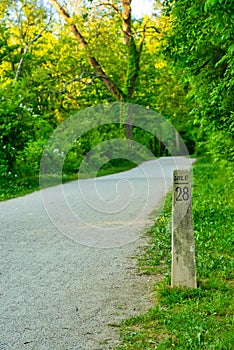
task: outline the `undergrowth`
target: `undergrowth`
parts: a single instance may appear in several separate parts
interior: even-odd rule
[[[39,174],[36,176],[25,177],[19,178],[14,176],[10,176],[0,177],[0,201],[6,200],[20,196],[23,196],[32,192],[40,189],[39,178]],[[137,165],[129,161],[124,161],[117,163],[105,163],[99,170],[96,177],[104,176],[121,172],[131,169]],[[61,183],[65,183],[69,181],[77,180],[79,175],[79,171],[78,173],[64,174],[60,177],[56,175],[47,175],[43,183],[43,189],[45,183],[47,188],[48,187],[57,185]],[[90,178],[89,174],[82,174],[82,178]]]

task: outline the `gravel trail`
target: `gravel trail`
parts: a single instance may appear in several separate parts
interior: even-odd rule
[[[77,181],[58,187],[52,188],[0,203],[0,247],[1,251],[0,268],[0,350],[84,350],[113,349],[118,342],[118,335],[114,326],[126,317],[140,313],[150,307],[150,289],[153,282],[146,276],[141,276],[136,273],[136,261],[133,257],[138,253],[141,246],[148,242],[140,235],[150,223],[149,216],[153,209],[159,207],[172,182],[172,169],[176,167],[188,167],[191,161],[179,156],[176,160],[170,157],[144,163],[141,167],[123,173],[100,178],[95,182],[99,190],[98,198],[94,197],[92,180],[84,180],[82,187],[77,187]],[[61,187],[65,194],[67,206],[60,196]],[[125,200],[130,196],[131,203]],[[110,211],[106,211],[106,203]],[[145,190],[148,185],[149,193]]]

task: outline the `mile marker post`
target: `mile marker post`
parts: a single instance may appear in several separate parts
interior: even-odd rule
[[[197,288],[196,273],[195,251],[194,236],[192,213],[192,196],[191,175],[189,170],[174,170],[173,177],[173,197],[172,220],[172,257],[171,280],[171,287],[178,287]]]

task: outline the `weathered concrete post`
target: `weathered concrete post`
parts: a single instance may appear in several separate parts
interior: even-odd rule
[[[189,170],[175,170],[173,176],[173,197],[172,220],[172,259],[171,282],[171,287],[182,287],[195,288],[197,287],[196,274],[195,249],[194,240],[194,235],[192,215],[192,196],[191,175]]]

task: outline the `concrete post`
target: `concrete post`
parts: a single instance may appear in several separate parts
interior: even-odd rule
[[[175,170],[173,176],[173,197],[172,220],[172,258],[171,281],[171,287],[182,287],[195,288],[197,287],[196,274],[195,249],[194,240],[194,235],[192,215],[192,199],[191,176],[189,170]]]

